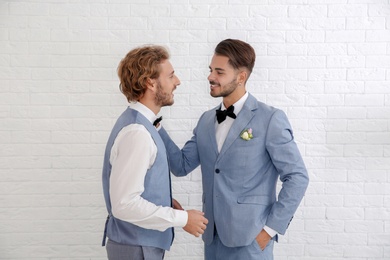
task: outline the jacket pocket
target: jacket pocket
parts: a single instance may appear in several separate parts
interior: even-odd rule
[[[270,197],[268,196],[257,196],[251,195],[253,196],[242,196],[237,198],[237,203],[240,204],[253,204],[264,205],[268,205],[272,203],[272,201]]]

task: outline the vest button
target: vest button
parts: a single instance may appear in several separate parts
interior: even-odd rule
[[[217,169],[215,171],[217,174],[221,172],[219,171],[221,170]]]

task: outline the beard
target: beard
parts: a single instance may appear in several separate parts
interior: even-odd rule
[[[157,89],[155,99],[155,103],[161,107],[165,106],[169,106],[173,105],[174,101],[171,94],[166,92],[164,92],[163,88],[160,82],[158,80],[157,85]]]
[[[222,90],[218,93],[213,93],[211,90],[210,95],[213,97],[224,97],[228,96],[232,93],[233,93],[235,89],[236,89],[238,85],[235,81],[236,81],[234,78],[233,80],[222,87],[220,84],[215,84],[215,82],[213,81],[210,82],[211,85],[218,85],[221,89]]]

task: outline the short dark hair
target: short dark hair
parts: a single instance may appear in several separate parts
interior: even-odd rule
[[[240,40],[234,39],[225,39],[218,44],[215,49],[215,54],[218,55],[224,56],[229,58],[229,63],[234,69],[245,68],[249,71],[249,76],[252,71],[255,63],[256,54],[252,46],[247,43]]]
[[[148,45],[131,50],[121,61],[118,67],[118,74],[120,81],[120,90],[126,97],[128,101],[137,101],[145,94],[148,79],[155,79],[159,77],[161,69],[159,65],[165,60],[169,59],[169,53],[164,47],[156,45]]]

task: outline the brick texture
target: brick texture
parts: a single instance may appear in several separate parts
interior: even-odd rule
[[[181,147],[191,136],[191,132],[202,112],[218,104],[220,100],[209,97],[207,79],[209,62],[216,44],[226,38],[238,38],[249,42],[255,49],[258,55],[254,71],[247,85],[248,90],[262,101],[282,109],[288,114],[295,131],[295,137],[308,168],[311,182],[305,197],[287,233],[275,247],[275,260],[326,260],[330,259],[379,260],[390,259],[390,0],[224,0],[94,0],[60,0],[4,1],[0,2],[0,259],[79,260],[106,259],[105,249],[100,246],[106,213],[102,193],[101,174],[104,146],[113,123],[128,103],[119,91],[116,68],[120,60],[132,48],[149,42],[168,46],[172,56],[171,61],[182,83],[176,91],[175,104],[162,110],[164,126]],[[201,171],[197,169],[187,177],[173,179],[173,195],[187,208],[201,209]],[[188,235],[178,228],[175,240],[166,260],[203,260],[203,245],[200,239]]]

